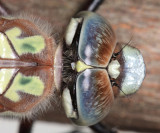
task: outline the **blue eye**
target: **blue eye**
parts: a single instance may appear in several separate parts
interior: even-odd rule
[[[77,107],[78,119],[73,119],[74,122],[79,125],[93,125],[97,123],[103,119],[108,113],[109,112],[111,107],[114,100],[114,96],[110,82],[109,77],[106,70],[102,69],[87,69],[78,75],[76,83],[76,95]]]
[[[74,45],[76,44],[71,41],[74,40],[73,39],[76,35],[76,30],[80,30],[78,44],[78,55],[80,59],[88,65],[99,67],[106,67],[111,57],[116,45],[115,35],[109,23],[105,21],[102,17],[94,13],[84,11],[86,12],[81,12],[75,17],[77,18],[72,18],[72,20],[70,23],[66,33],[66,44],[70,46],[72,42],[74,44],[71,45]],[[79,25],[80,29],[77,28]]]
[[[78,50],[78,52],[80,59],[88,65],[90,65],[98,67],[106,67],[112,55],[114,49],[116,45],[116,42],[114,33],[109,23],[105,21],[102,17],[96,14],[88,12],[83,12],[79,14],[76,16],[81,17],[82,15],[83,19],[82,26],[80,36]]]

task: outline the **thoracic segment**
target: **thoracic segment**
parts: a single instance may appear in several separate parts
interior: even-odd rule
[[[34,54],[40,53],[45,47],[45,40],[42,35],[37,35],[25,37],[21,37],[22,32],[20,28],[16,27],[15,27],[8,30],[4,33],[0,32],[0,57],[3,58],[15,59],[16,58],[16,54],[18,54],[18,56],[29,53]],[[15,51],[13,49],[14,47]],[[11,46],[12,44],[12,48]]]
[[[21,38],[20,36],[22,33],[21,29],[20,29],[16,27],[11,29],[10,29],[5,32],[8,37],[13,44],[14,47],[17,53],[20,55],[28,53],[37,54],[35,53],[40,53],[45,47],[45,41],[43,37],[39,35],[32,36],[26,37]]]
[[[4,96],[14,102],[19,102],[21,99],[20,92],[36,96],[41,96],[43,93],[44,89],[44,85],[43,80],[42,82],[38,76],[26,76],[19,73],[19,74],[16,75],[14,80],[12,84],[8,89]]]
[[[0,33],[0,57],[2,58],[6,58],[15,59],[16,57],[14,53],[11,48],[7,39],[3,33]]]
[[[15,69],[0,69],[0,94],[2,94],[7,88],[7,86],[10,81],[12,77],[16,71]]]

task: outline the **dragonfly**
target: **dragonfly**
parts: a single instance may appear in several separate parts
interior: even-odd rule
[[[66,116],[75,124],[79,126],[87,126],[89,127],[98,133],[112,133],[115,132],[100,123],[108,114],[116,98],[120,96],[126,96],[134,94],[137,92],[141,85],[145,76],[145,64],[142,55],[138,49],[130,45],[130,43],[118,43],[113,29],[108,21],[98,14],[94,12],[103,2],[103,0],[92,0],[83,12],[81,11],[71,18],[70,22],[66,28],[64,39],[57,45],[55,39],[52,35],[51,37],[52,29],[39,21],[38,22],[30,18],[21,15],[15,17],[10,16],[5,6],[1,3],[0,11],[2,15],[0,18],[0,97],[0,111],[1,115],[6,115],[26,118],[24,117],[30,118],[42,108],[46,108],[55,93],[61,98],[62,104],[64,108]],[[25,131],[23,127],[21,132],[31,132],[31,125]]]

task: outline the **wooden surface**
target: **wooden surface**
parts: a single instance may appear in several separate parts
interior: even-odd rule
[[[111,24],[115,31],[117,37],[117,41],[122,42],[128,42],[132,36],[132,45],[140,49],[144,57],[145,62],[146,66],[146,76],[144,81],[139,92],[134,95],[130,97],[126,98],[118,98],[115,103],[110,113],[103,122],[107,125],[108,124],[111,126],[127,130],[135,130],[153,132],[155,131],[160,132],[160,0],[126,0],[128,1],[121,0],[106,0],[97,12],[107,19]],[[3,0],[8,7],[15,12],[29,11],[38,16],[38,15],[47,20],[52,24],[54,28],[54,32],[59,36],[63,36],[64,31],[67,24],[72,15],[79,10],[86,1],[87,0],[22,0]],[[44,113],[41,119],[50,121],[65,122],[69,122],[65,116],[62,108],[58,108],[58,106],[53,105],[54,110],[52,109],[46,113]]]

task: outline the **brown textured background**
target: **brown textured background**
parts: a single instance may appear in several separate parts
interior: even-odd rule
[[[117,99],[110,113],[103,122],[112,126],[123,129],[130,130],[149,131],[153,132],[155,131],[160,132],[160,67],[160,14],[160,1],[158,0],[118,0],[106,0],[97,12],[107,19],[111,24],[115,31],[117,37],[117,41],[122,42],[128,42],[132,37],[132,43],[135,47],[139,48],[143,55],[146,65],[146,77],[144,81],[140,90],[138,93],[131,97],[122,99],[122,98]],[[31,12],[37,16],[41,16],[44,20],[48,20],[52,24],[54,28],[54,32],[62,36],[70,18],[88,1],[86,0],[3,0],[7,7],[9,7],[11,11],[18,12],[27,11]],[[65,122],[69,122],[65,116],[62,108],[55,107],[54,111],[52,110],[44,113],[41,119],[50,121]]]

